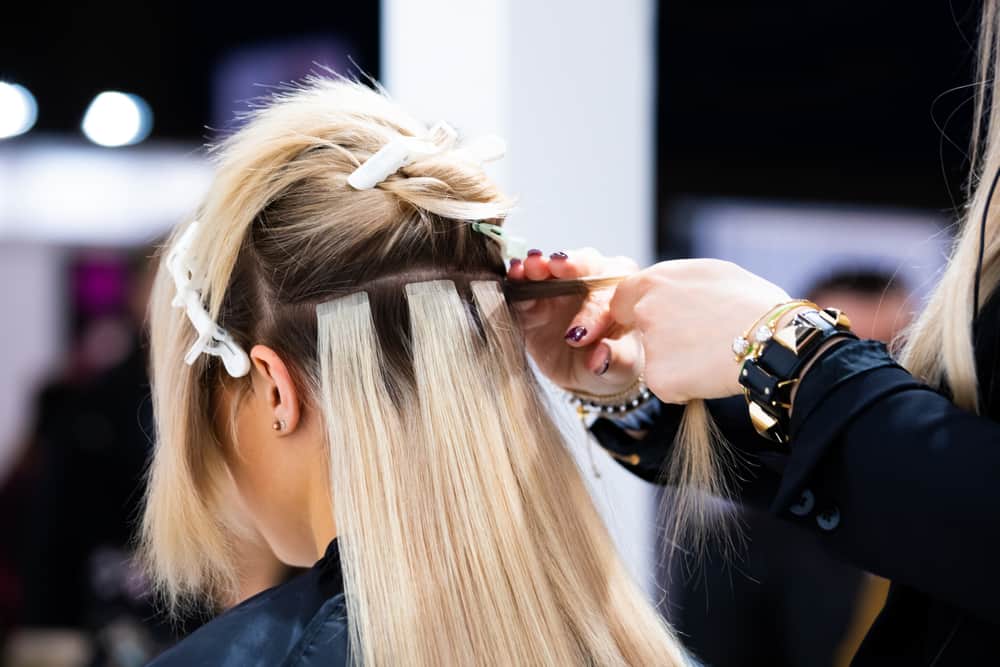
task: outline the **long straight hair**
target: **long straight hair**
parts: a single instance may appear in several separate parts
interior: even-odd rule
[[[446,153],[410,164],[372,190],[356,191],[345,180],[359,164],[396,136],[424,136],[428,130],[376,91],[346,81],[315,79],[280,94],[252,114],[243,128],[214,150],[219,162],[215,181],[197,215],[200,225],[193,247],[196,276],[210,313],[242,346],[262,343],[277,349],[325,424],[330,476],[330,501],[338,531],[353,656],[365,665],[682,665],[686,658],[670,630],[628,575],[549,414],[528,363],[521,335],[501,286],[504,266],[495,242],[471,230],[470,219],[502,223],[512,203],[460,152]],[[195,334],[181,311],[171,308],[171,277],[161,264],[152,298],[151,339],[157,436],[142,529],[142,549],[159,589],[173,605],[230,598],[238,581],[242,517],[230,501],[231,484],[210,415],[221,387],[246,390],[249,378],[228,378],[216,360],[202,356],[190,367],[182,359]]]
[[[968,201],[964,213],[964,223],[955,241],[949,261],[924,310],[905,334],[901,357],[902,364],[915,375],[934,387],[948,390],[955,405],[976,413],[980,407],[973,338],[973,319],[1000,282],[1000,236],[997,232],[1000,210],[988,202],[990,181],[1000,167],[1000,110],[994,102],[994,78],[1000,66],[1000,50],[997,45],[1000,16],[996,0],[985,0],[980,28],[975,95],[975,105]],[[982,292],[979,305],[972,302],[980,249],[980,220],[987,211],[982,270]]]

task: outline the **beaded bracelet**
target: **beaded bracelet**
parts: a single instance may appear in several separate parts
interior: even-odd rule
[[[640,407],[651,399],[653,395],[640,376],[628,387],[624,390],[615,394],[607,395],[598,395],[576,390],[570,390],[570,400],[572,404],[576,405],[578,413],[582,416],[593,414],[604,416],[618,416],[629,413]]]

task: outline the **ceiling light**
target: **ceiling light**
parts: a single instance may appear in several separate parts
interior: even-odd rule
[[[0,81],[0,139],[16,136],[24,133],[31,129],[37,118],[37,105],[34,97],[26,88],[20,85]]]
[[[86,111],[82,124],[82,129],[87,138],[100,146],[115,147],[130,145],[140,142],[148,136],[152,128],[152,113],[148,104],[137,95],[113,91],[106,91],[97,95],[92,101]]]

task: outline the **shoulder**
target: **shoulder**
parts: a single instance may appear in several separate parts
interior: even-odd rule
[[[150,663],[150,667],[247,667],[256,665],[308,667],[314,665],[348,665],[348,632],[345,601],[339,574],[315,567],[282,585],[265,591],[230,610],[203,626]]]

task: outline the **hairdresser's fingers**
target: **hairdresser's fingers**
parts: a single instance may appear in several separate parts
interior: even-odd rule
[[[636,272],[639,268],[635,261],[627,257],[621,256],[605,256],[595,249],[589,247],[572,250],[562,253],[555,253],[550,256],[550,271],[555,278],[568,279],[586,277],[611,276],[627,275]]]
[[[635,321],[635,307],[644,292],[644,273],[640,272],[630,276],[618,284],[609,305],[610,313],[615,321],[625,326],[632,326]]]
[[[560,279],[571,279],[606,274],[605,268],[609,258],[604,257],[595,248],[585,247],[562,253],[565,257],[556,258],[555,253],[551,258],[555,261],[550,261],[550,269],[553,276]]]
[[[528,251],[527,256],[523,262],[525,278],[535,281],[548,279],[551,275],[548,266],[548,260],[544,255],[541,250],[533,249]]]
[[[576,251],[567,252],[565,251],[558,251],[550,255],[548,266],[552,278],[565,280],[570,279],[576,279],[586,275],[583,271],[581,265],[575,258]]]
[[[610,390],[596,393],[615,393],[620,387],[631,384],[640,373],[642,364],[642,349],[636,335],[630,335],[616,339],[605,339],[595,345],[588,356],[586,364],[589,371],[600,378]]]
[[[508,279],[513,280],[524,280],[524,266],[522,260],[517,258],[511,259],[507,274]]]
[[[607,335],[615,320],[610,311],[610,303],[614,290],[610,288],[593,291],[587,295],[578,311],[567,328],[564,336],[568,344],[574,347],[583,347],[594,343]],[[639,269],[634,261],[625,257],[604,257],[591,249],[585,249],[580,252],[580,257],[574,270],[584,275],[626,275],[633,274]],[[550,266],[558,263],[550,261]],[[571,257],[575,260],[576,252]],[[597,273],[593,271],[599,266]]]
[[[565,340],[571,347],[585,347],[599,340],[604,337],[614,321],[609,308],[612,292],[608,290],[599,290],[588,295],[584,300],[581,308],[574,317],[564,333]]]
[[[525,270],[523,261],[518,258],[512,258],[510,262],[507,274],[508,279],[512,281],[520,281],[525,279]],[[538,302],[533,300],[527,300],[517,301],[512,304],[512,307],[519,312],[526,314],[533,310]],[[531,321],[524,322],[527,328],[531,328]]]

